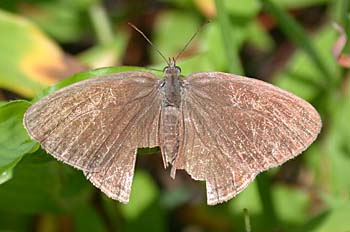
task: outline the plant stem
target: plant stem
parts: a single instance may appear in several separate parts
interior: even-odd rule
[[[99,44],[103,45],[112,43],[114,37],[112,29],[107,13],[105,9],[101,4],[98,3],[93,5],[89,8],[89,13],[98,41]]]
[[[266,224],[268,224],[272,226],[277,225],[278,221],[277,215],[276,213],[272,195],[270,182],[269,177],[266,172],[263,172],[258,175],[256,179],[257,181],[258,190],[263,209],[263,212],[265,216],[268,220],[267,219]]]
[[[251,227],[250,218],[249,214],[248,209],[244,209],[243,211],[244,215],[245,228],[246,232],[251,232]]]

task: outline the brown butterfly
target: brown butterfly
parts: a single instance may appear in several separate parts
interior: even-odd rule
[[[176,169],[184,169],[193,179],[206,181],[207,197],[208,204],[212,205],[229,200],[242,191],[262,171],[279,165],[301,153],[316,139],[321,127],[321,120],[319,114],[309,103],[294,95],[265,82],[237,75],[219,72],[201,72],[192,74],[185,78],[180,78],[180,68],[176,66],[175,60],[170,58],[164,71],[164,78],[160,79],[150,72],[132,71],[118,73],[82,81],[61,89],[44,97],[29,108],[24,117],[24,124],[30,136],[41,144],[44,149],[58,159],[83,171],[88,179],[108,196],[124,203],[128,203],[135,164],[137,148],[144,147],[160,147],[165,168],[172,164],[171,175],[174,179]]]

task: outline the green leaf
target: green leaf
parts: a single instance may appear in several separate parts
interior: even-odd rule
[[[26,16],[36,23],[38,25],[48,34],[52,37],[61,42],[71,42],[75,41],[79,39],[83,36],[89,25],[88,15],[84,14],[87,10],[90,5],[97,2],[96,0],[80,1],[72,1],[61,0],[57,1],[41,1],[27,5],[33,9],[25,11]]]
[[[21,159],[23,157],[20,157],[18,158],[9,164],[0,168],[0,185],[11,179],[13,175],[13,170],[14,168]]]
[[[126,228],[122,231],[151,231],[158,232],[165,231],[164,218],[164,213],[161,208],[158,200],[159,198],[159,191],[156,185],[151,177],[148,173],[138,170],[136,170],[133,182],[132,191],[130,197],[130,202],[126,205],[120,205],[120,211],[126,220]]]
[[[82,172],[54,160],[50,162],[41,162],[42,159],[46,160],[48,155],[34,153],[26,156],[21,160],[15,168],[12,179],[0,186],[0,208],[4,210],[30,214],[47,212],[50,213],[57,213],[67,211],[76,208],[78,205],[85,204],[91,193],[91,186],[85,178]]]
[[[21,214],[17,212],[6,211],[0,210],[0,216],[1,214],[0,221],[0,231],[3,232],[25,231],[29,229],[32,224],[32,219],[34,219],[30,216]]]
[[[107,231],[107,229],[100,214],[97,213],[99,212],[90,205],[86,204],[83,205],[81,205],[73,211],[74,227],[74,231],[81,232],[91,231],[98,232],[102,232]]]
[[[4,183],[12,178],[12,171],[14,170],[10,169],[7,169],[9,170],[6,170],[0,173],[0,185]]]
[[[121,211],[127,220],[135,220],[156,200],[158,195],[159,195],[158,190],[150,175],[145,172],[140,171],[136,169],[134,176],[132,190],[129,203],[121,206]]]
[[[69,65],[64,61],[65,57],[63,52],[55,43],[47,37],[34,25],[26,19],[0,10],[0,60],[0,87],[16,93],[23,96],[32,97],[46,86],[56,82],[57,73],[65,73]]]
[[[32,150],[36,146],[36,142],[32,141],[29,137],[23,126],[22,119],[23,121],[23,115],[26,110],[30,105],[30,103],[26,101],[13,101],[1,106],[0,109],[0,172],[5,167],[9,168],[8,165],[12,168],[13,166],[13,162],[17,163],[20,158],[24,155]]]

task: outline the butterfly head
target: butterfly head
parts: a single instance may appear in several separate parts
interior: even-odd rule
[[[168,63],[167,61],[167,65],[163,70],[164,76],[180,76],[181,70],[181,68],[177,66],[176,67],[176,62],[175,58],[169,58]]]

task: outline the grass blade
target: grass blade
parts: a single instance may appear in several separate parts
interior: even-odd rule
[[[350,36],[350,24],[349,20],[350,14],[350,4],[349,0],[342,0],[340,1],[341,9],[341,24],[345,31],[348,39],[347,43],[344,50],[346,54],[349,54],[350,52],[349,40]]]
[[[224,5],[224,2],[221,0],[215,0],[215,3],[217,12],[217,16],[225,49],[225,53],[227,61],[229,72],[237,74],[243,74],[243,68],[242,68],[238,53],[238,49],[235,42],[236,41],[233,36],[231,32],[232,28],[230,24],[228,15]]]
[[[108,44],[113,42],[114,35],[113,34],[112,27],[110,22],[106,11],[101,4],[96,4],[91,6],[89,10],[89,14],[91,19],[92,25],[94,29],[99,43],[103,45],[104,44]]]
[[[297,46],[304,50],[309,56],[316,66],[320,71],[323,75],[326,81],[330,81],[332,76],[331,72],[328,69],[325,65],[323,60],[317,50],[313,45],[306,31],[287,13],[275,4],[270,0],[260,0],[263,4],[265,8],[276,20],[280,28],[285,35]]]

